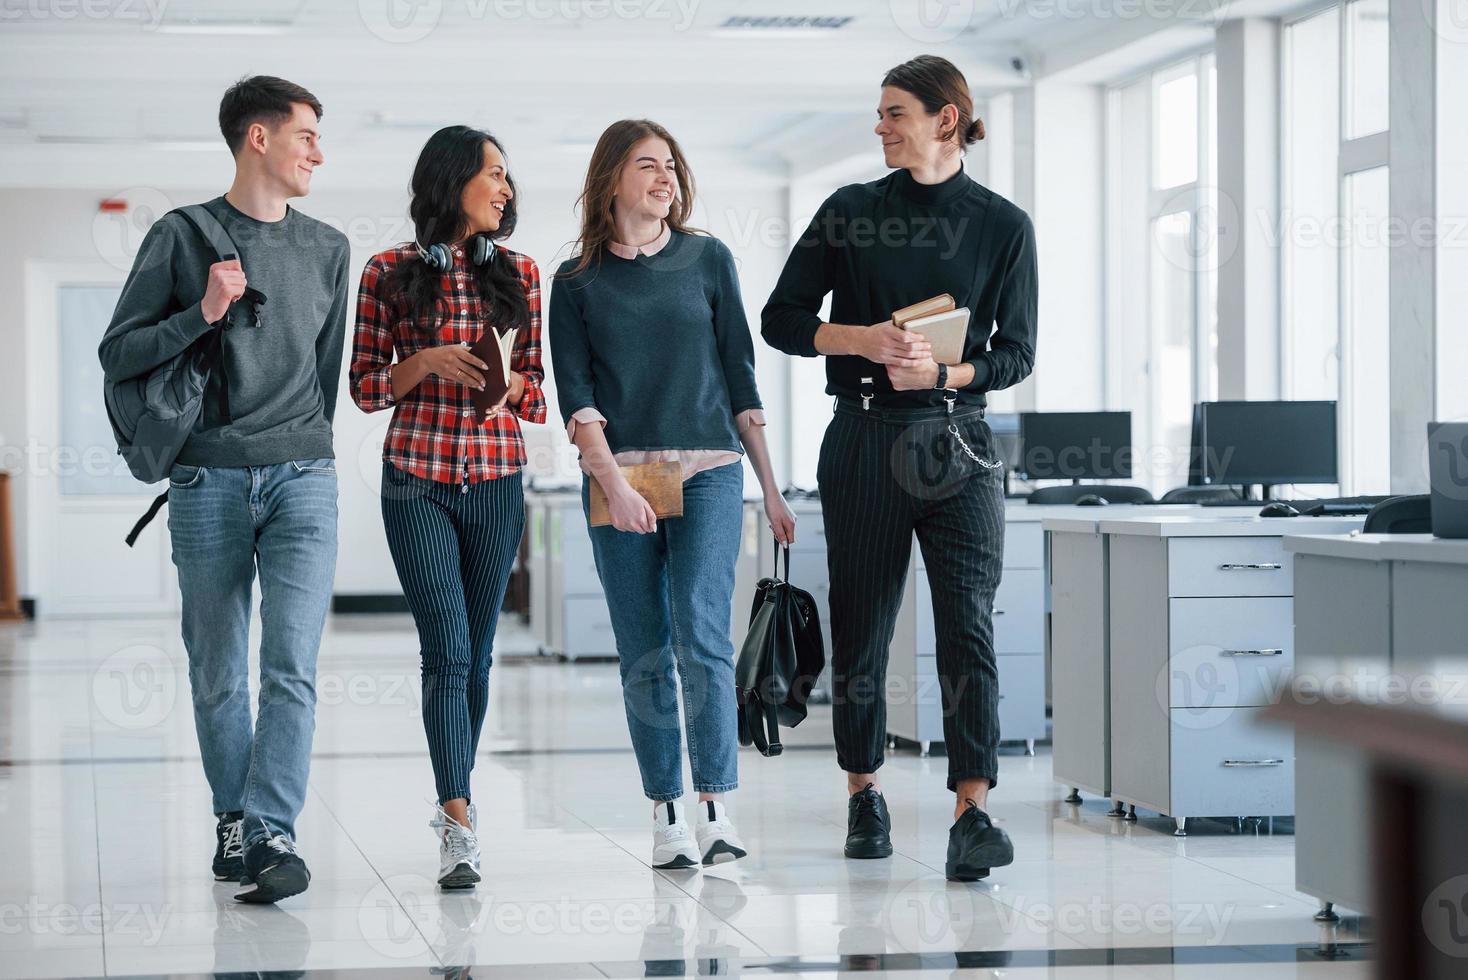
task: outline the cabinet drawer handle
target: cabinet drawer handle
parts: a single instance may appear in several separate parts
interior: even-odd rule
[[[1279,648],[1268,648],[1264,649],[1244,649],[1234,650],[1226,649],[1221,651],[1220,656],[1278,656],[1282,655],[1284,651]]]
[[[1256,562],[1254,563],[1225,563],[1218,566],[1219,570],[1229,571],[1232,570],[1282,570],[1282,564],[1271,562]]]
[[[1285,759],[1258,759],[1254,760],[1238,759],[1226,759],[1221,763],[1225,767],[1267,767],[1284,765]]]

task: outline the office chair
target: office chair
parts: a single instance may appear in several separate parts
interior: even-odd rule
[[[1163,504],[1186,503],[1199,503],[1213,501],[1237,501],[1241,503],[1247,503],[1235,489],[1227,486],[1180,486],[1166,491],[1158,501]]]
[[[1366,518],[1362,533],[1406,534],[1411,533],[1431,533],[1429,494],[1390,497],[1373,506]]]
[[[1028,497],[1028,504],[1073,504],[1082,496],[1093,495],[1101,497],[1110,503],[1155,503],[1152,494],[1143,487],[1127,485],[1079,484],[1049,486],[1033,490]]]

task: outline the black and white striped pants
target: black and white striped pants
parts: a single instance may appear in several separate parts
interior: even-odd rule
[[[833,722],[839,764],[846,772],[873,773],[884,763],[887,698],[930,698],[932,693],[910,685],[887,691],[888,654],[905,585],[914,531],[924,556],[932,595],[949,789],[964,779],[986,778],[997,786],[998,688],[992,621],[993,599],[1001,577],[1004,530],[1003,468],[996,461],[989,429],[978,407],[955,408],[951,418],[963,440],[987,466],[971,459],[948,430],[950,419],[945,409],[863,409],[860,402],[840,399],[819,451],[818,479],[828,551],[832,650]]]
[[[497,621],[524,527],[524,496],[520,472],[471,485],[453,484],[420,478],[383,462],[382,509],[389,548],[419,635],[422,684],[422,709],[438,800],[471,799],[470,780],[489,700],[488,686]]]

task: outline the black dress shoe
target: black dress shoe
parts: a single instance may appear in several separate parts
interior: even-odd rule
[[[1006,832],[993,825],[988,815],[971,800],[967,800],[968,808],[950,830],[945,870],[947,879],[957,881],[974,881],[987,877],[993,867],[1005,866],[1013,862],[1013,846]]]
[[[890,818],[884,798],[869,782],[868,786],[850,797],[848,807],[848,833],[845,845],[845,857],[852,859],[870,859],[891,857],[893,850],[890,837]]]

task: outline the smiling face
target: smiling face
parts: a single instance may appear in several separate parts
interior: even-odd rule
[[[675,200],[677,192],[676,165],[672,151],[667,142],[658,136],[649,136],[633,146],[618,178],[613,197],[613,212],[619,215],[656,220],[666,219]]]
[[[507,173],[506,161],[495,143],[486,141],[483,145],[483,164],[479,172],[465,185],[461,197],[461,206],[467,222],[466,236],[482,233],[492,233],[498,230],[503,219],[506,206],[513,196]]]
[[[280,186],[287,197],[302,197],[309,194],[312,172],[324,162],[317,119],[314,110],[304,103],[293,103],[291,116],[273,128],[257,121],[247,129],[245,150],[260,154],[265,172],[272,181]]]
[[[940,140],[942,133],[951,133],[958,123],[957,107],[946,105],[937,113],[929,115],[917,97],[910,92],[894,86],[886,86],[882,88],[878,111],[878,122],[873,131],[881,139],[885,165],[892,169],[907,169],[930,165],[947,153],[957,149],[952,140]]]

